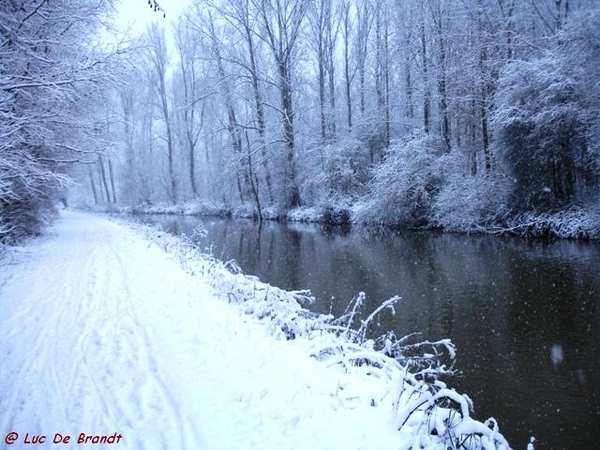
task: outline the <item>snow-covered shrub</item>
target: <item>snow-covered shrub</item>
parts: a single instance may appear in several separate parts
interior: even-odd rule
[[[328,205],[323,209],[322,220],[325,224],[348,225],[351,221],[351,213],[349,207],[337,206],[332,205]]]
[[[370,163],[378,162],[382,159],[384,151],[388,145],[386,133],[386,126],[384,122],[381,118],[373,117],[364,119],[356,128],[355,133],[356,139],[361,142]]]
[[[434,225],[448,231],[467,232],[484,232],[490,227],[502,221],[507,212],[506,207],[507,196],[512,188],[511,183],[504,173],[498,171],[488,174],[481,174],[477,176],[465,175],[466,158],[457,152],[440,157],[440,166],[443,171],[444,182],[433,201],[431,219]]]
[[[322,218],[322,212],[320,208],[312,206],[314,207],[301,207],[293,209],[287,212],[285,216],[286,220],[294,222],[319,222]]]
[[[441,182],[439,168],[439,161],[443,145],[439,137],[421,132],[416,132],[400,141],[393,142],[388,149],[383,161],[374,170],[374,177],[369,187],[369,191],[356,211],[356,217],[358,221],[392,224],[413,225],[421,225],[428,222],[432,201],[439,189]]]
[[[37,235],[43,230],[45,226],[55,218],[56,214],[55,199],[66,184],[67,180],[63,175],[51,172],[30,159],[24,162],[19,157],[19,162],[11,161],[11,154],[4,158],[0,158],[0,242],[12,244],[30,236]],[[25,164],[26,168],[19,167],[19,164]]]
[[[311,157],[303,170],[304,174],[303,191],[304,195],[312,204],[319,205],[324,207],[343,204],[350,204],[365,193],[366,186],[370,178],[370,167],[368,153],[361,141],[349,138],[338,142],[320,145],[311,150]]]
[[[543,237],[560,238],[583,239],[593,238],[597,239],[600,234],[600,207],[582,207],[575,204],[564,209],[550,212],[541,212],[527,211],[513,216],[508,219],[505,227],[494,230],[497,234],[509,234],[518,235],[524,237]]]
[[[159,202],[152,204],[140,204],[128,209],[135,214],[161,214],[211,216],[217,216],[221,217],[231,215],[231,211],[223,205],[210,200],[202,200],[198,199],[190,202],[176,204],[164,202]]]
[[[510,206],[519,211],[529,210],[546,211],[567,205],[590,179],[592,167],[594,163],[588,141],[588,128],[582,101],[583,93],[578,83],[576,75],[564,67],[561,59],[550,54],[541,58],[528,61],[517,61],[507,65],[499,81],[499,88],[495,97],[496,106],[491,122],[496,139],[495,144],[496,152],[515,181]]]

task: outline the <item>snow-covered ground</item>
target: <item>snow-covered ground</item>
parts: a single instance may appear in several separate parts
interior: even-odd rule
[[[315,347],[311,339],[276,339],[271,331],[241,307],[224,302],[215,288],[220,282],[182,268],[181,261],[132,229],[102,217],[64,210],[61,219],[48,235],[23,248],[14,249],[3,259],[0,277],[0,448],[13,438],[12,448],[29,448],[28,443],[46,437],[40,448],[55,448],[55,435],[72,437],[62,448],[78,448],[81,433],[98,442],[99,436],[114,437],[103,446],[88,442],[86,447],[136,449],[400,449],[415,443],[407,416],[401,422],[409,424],[398,432],[398,419],[403,413],[400,396],[389,390],[389,381],[372,375],[373,371],[351,372],[331,360],[311,357]],[[462,432],[480,431],[501,447],[503,438],[485,426],[465,417]],[[434,405],[441,395],[425,397],[414,390],[409,397]],[[430,420],[436,434],[445,426],[435,418]],[[447,397],[461,403],[462,397],[443,389]]]

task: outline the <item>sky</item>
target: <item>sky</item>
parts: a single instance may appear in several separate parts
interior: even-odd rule
[[[190,4],[192,0],[159,0],[159,4],[165,12],[166,18],[159,12],[155,12],[148,5],[148,0],[121,0],[118,10],[118,18],[119,28],[124,31],[130,28],[134,34],[140,34],[154,21],[158,22],[162,21],[168,23],[180,16],[186,6]]]

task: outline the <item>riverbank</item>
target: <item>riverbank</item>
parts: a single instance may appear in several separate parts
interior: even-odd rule
[[[436,447],[469,438],[477,449],[493,443],[495,449],[508,447],[492,420],[485,425],[470,418],[468,399],[447,388],[441,381],[425,382],[408,369],[410,360],[401,353],[403,347],[389,335],[385,342],[366,340],[366,326],[353,331],[350,323],[312,314],[301,307],[297,300],[307,300],[307,293],[282,291],[252,278],[234,273],[221,263],[201,255],[193,246],[150,228],[124,226],[93,215],[65,211],[51,233],[23,248],[11,249],[3,261],[0,296],[4,313],[1,318],[0,355],[5,362],[0,369],[0,385],[7,394],[0,399],[0,430],[5,436],[14,431],[20,436],[88,435],[107,436],[117,432],[124,436],[119,448],[274,448],[408,448],[418,442]],[[429,375],[444,371],[433,359],[425,360]],[[432,344],[452,352],[449,342]]]
[[[573,205],[567,208],[550,212],[525,212],[517,214],[509,214],[479,223],[463,215],[450,219],[423,218],[410,223],[380,222],[360,219],[357,213],[361,206],[341,207],[337,206],[309,207],[301,207],[285,212],[273,207],[264,208],[261,213],[262,220],[316,223],[332,226],[364,225],[398,229],[407,228],[411,229],[434,230],[444,232],[474,234],[483,234],[542,239],[600,240],[600,208],[587,208]],[[161,214],[259,219],[258,213],[252,205],[242,205],[235,207],[230,207],[213,203],[189,202],[180,204],[159,203],[152,205],[140,205],[133,207],[112,206],[98,209],[103,212],[110,211],[125,214]]]

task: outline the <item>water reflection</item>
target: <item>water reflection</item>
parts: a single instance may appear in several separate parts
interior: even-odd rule
[[[289,289],[309,288],[319,298],[314,310],[340,314],[359,291],[367,292],[367,310],[373,309],[381,302],[398,293],[403,297],[395,315],[384,317],[380,326],[404,334],[421,331],[426,339],[452,338],[459,350],[458,366],[465,374],[451,384],[474,399],[478,418],[495,417],[514,448],[525,448],[531,434],[536,436],[536,447],[544,449],[598,449],[596,423],[600,418],[600,327],[598,315],[600,286],[600,247],[597,243],[547,242],[414,232],[384,232],[376,230],[324,229],[318,225],[265,223],[260,226],[251,221],[207,220],[153,216],[147,221],[160,222],[174,233],[189,233],[200,224],[208,231],[208,238],[199,241],[221,259],[235,259],[246,273],[255,275],[272,284]]]

